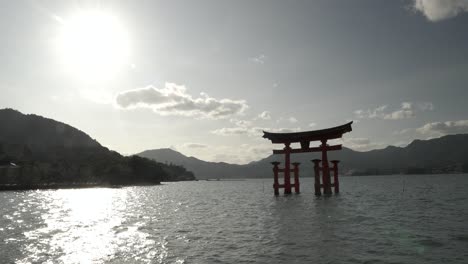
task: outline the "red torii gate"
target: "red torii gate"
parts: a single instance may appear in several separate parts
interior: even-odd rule
[[[275,195],[279,195],[279,188],[284,188],[284,194],[290,194],[292,185],[294,186],[296,193],[299,193],[299,162],[291,163],[294,167],[291,169],[290,155],[295,153],[322,152],[322,159],[315,159],[311,161],[314,162],[315,182],[315,195],[321,195],[321,188],[323,188],[323,194],[329,194],[333,193],[331,187],[334,187],[335,194],[339,192],[338,169],[338,165],[339,161],[335,160],[331,161],[334,167],[330,168],[327,153],[327,151],[342,150],[342,145],[337,145],[329,146],[326,140],[341,138],[344,133],[352,131],[351,122],[343,125],[331,128],[313,131],[286,133],[273,133],[264,131],[263,138],[269,139],[274,144],[284,144],[285,148],[281,150],[273,150],[273,154],[285,154],[285,164],[284,168],[279,168],[280,162],[273,162],[274,182],[273,186]],[[284,184],[279,184],[278,174],[281,172],[284,173]],[[310,147],[310,141],[320,141],[321,145],[317,147]],[[291,143],[300,143],[301,149],[293,149],[290,147]],[[294,183],[291,184],[290,172],[294,172]],[[331,183],[330,172],[333,169],[334,182]],[[320,172],[322,172],[322,183],[320,183]],[[320,167],[320,160],[322,164]]]

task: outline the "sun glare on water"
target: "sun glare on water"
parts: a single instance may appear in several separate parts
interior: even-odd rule
[[[84,11],[67,18],[62,19],[62,25],[58,40],[58,51],[66,69],[79,77],[88,80],[102,80],[111,78],[116,75],[118,71],[128,64],[129,50],[129,38],[126,31],[118,19],[111,14],[100,11]]]

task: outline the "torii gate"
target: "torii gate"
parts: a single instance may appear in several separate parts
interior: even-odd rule
[[[329,194],[333,193],[331,187],[334,187],[334,192],[339,193],[338,168],[339,161],[335,160],[331,161],[334,167],[330,168],[328,160],[327,151],[342,150],[342,145],[337,145],[329,146],[326,140],[341,138],[344,133],[352,131],[352,122],[339,126],[326,129],[302,132],[284,133],[273,133],[264,131],[263,138],[269,139],[274,144],[284,144],[285,148],[281,150],[273,150],[273,154],[285,154],[285,164],[284,168],[278,168],[280,162],[273,162],[274,182],[273,186],[275,195],[279,195],[279,188],[284,188],[284,194],[290,194],[292,184],[295,188],[295,192],[299,194],[299,163],[292,163],[294,169],[291,169],[290,154],[298,153],[317,152],[322,152],[322,160],[317,159],[311,160],[314,162],[315,182],[315,195],[321,195],[321,188],[323,188],[323,194]],[[278,176],[279,172],[284,172],[284,184],[279,184]],[[320,141],[321,145],[317,147],[310,147],[310,141]],[[301,149],[293,149],[290,147],[291,143],[300,143]],[[294,183],[291,184],[290,172],[294,172]],[[334,181],[331,183],[330,173],[333,169]],[[320,170],[322,173],[322,183],[320,183]],[[323,165],[320,167],[320,160]]]

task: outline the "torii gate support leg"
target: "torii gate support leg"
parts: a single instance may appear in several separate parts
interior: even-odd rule
[[[334,179],[334,190],[335,194],[338,193],[339,193],[339,187],[338,170],[338,165],[339,161],[337,160],[333,160],[330,162],[332,162],[334,166],[333,165]]]
[[[278,164],[279,166],[280,162],[272,162],[270,163],[275,166],[273,167],[274,177],[274,185],[273,183],[274,193],[275,195],[279,195],[279,188],[278,171],[279,171]]]
[[[315,191],[315,195],[320,196],[321,194],[320,177],[320,159],[315,159],[311,161],[314,163],[314,176],[315,180],[314,185]]]
[[[322,146],[322,178],[324,190],[324,194],[328,194],[326,195],[332,194],[331,185],[330,172],[327,154],[327,143],[326,145],[327,140],[326,139],[321,141],[322,143],[321,148]]]
[[[291,170],[290,165],[290,149],[291,151],[290,145],[291,144],[287,143],[284,149],[285,151],[285,158],[284,177],[284,194],[291,194],[291,189],[290,174]]]
[[[296,162],[295,162],[293,163],[292,163],[294,167],[293,169],[294,173],[294,183],[295,193],[300,193],[300,189],[299,176],[299,167],[300,163]]]

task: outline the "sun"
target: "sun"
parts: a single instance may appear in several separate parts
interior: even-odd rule
[[[90,80],[98,80],[111,78],[117,74],[120,69],[128,64],[129,50],[129,38],[125,29],[117,18],[111,14],[100,11],[84,11],[71,16],[70,18],[61,20],[62,24],[58,40],[58,50],[62,61],[65,65],[66,69],[80,77]]]

